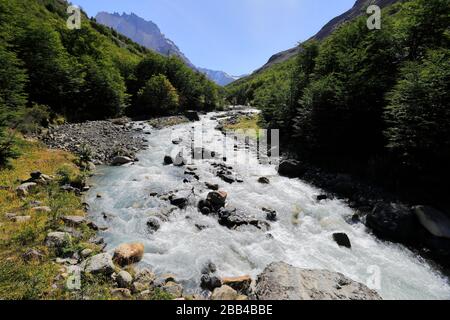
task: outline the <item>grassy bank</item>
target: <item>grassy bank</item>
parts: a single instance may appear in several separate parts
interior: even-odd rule
[[[67,215],[85,216],[81,198],[73,192],[62,191],[60,185],[68,183],[75,183],[83,179],[84,173],[75,165],[77,158],[67,152],[56,150],[49,150],[39,143],[20,139],[18,145],[21,156],[17,159],[11,161],[8,168],[0,170],[0,299],[80,299],[86,296],[97,299],[106,299],[110,298],[108,289],[110,285],[107,280],[99,279],[92,279],[86,282],[81,291],[73,292],[68,291],[65,286],[67,275],[66,267],[55,262],[56,258],[55,253],[44,245],[46,234],[64,227],[60,218]],[[29,178],[32,171],[39,171],[54,178],[52,182],[39,186],[28,195],[22,198],[17,195],[15,189],[25,180]],[[100,251],[99,247],[87,242],[91,237],[95,236],[95,232],[88,228],[81,227],[77,229],[79,237],[73,239],[63,250],[68,255],[81,249],[88,248],[96,252]],[[41,255],[30,259],[25,254],[31,250],[35,250]]]
[[[247,134],[252,138],[260,138],[260,130],[264,128],[261,125],[261,119],[260,115],[254,115],[250,116],[239,116],[238,120],[231,123],[225,123],[223,128],[227,131],[243,131]]]

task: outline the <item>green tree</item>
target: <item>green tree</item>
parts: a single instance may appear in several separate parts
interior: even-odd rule
[[[123,113],[127,105],[128,96],[126,93],[126,88],[125,83],[118,69],[115,68],[112,63],[106,60],[96,61],[86,58],[83,64],[84,72],[84,82],[81,88],[79,98],[74,100],[75,108],[79,110],[79,113],[73,113],[77,120],[86,119],[96,120],[119,116]]]
[[[19,57],[23,60],[28,71],[29,81],[27,88],[30,101],[49,106],[57,113],[63,113],[75,94],[77,93],[80,79],[77,72],[75,63],[67,53],[61,42],[59,34],[50,27],[45,25],[33,25],[27,27],[21,35],[20,34],[15,44],[19,47]]]
[[[145,111],[145,114],[151,116],[168,114],[172,114],[176,113],[179,103],[179,97],[176,89],[170,82],[165,75],[160,74],[152,77],[139,92],[137,99],[139,107],[141,110]]]
[[[389,95],[389,103],[386,109],[385,116],[388,126],[386,132],[389,142],[388,148],[398,156],[403,163],[420,170],[436,167],[440,163],[439,168],[447,167],[450,160],[450,110],[449,106],[450,96],[450,50],[446,49],[431,50],[422,62],[410,62],[402,70],[400,79],[394,89]]]
[[[14,53],[9,51],[5,46],[0,43],[0,166],[4,166],[10,157],[11,158],[18,155],[14,149],[14,141],[12,133],[8,132],[7,127],[17,121],[17,116],[25,106],[27,98],[25,91],[25,87],[27,79],[25,71],[22,69],[22,65]]]

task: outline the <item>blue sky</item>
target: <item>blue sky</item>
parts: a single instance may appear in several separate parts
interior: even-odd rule
[[[249,73],[266,63],[271,55],[290,48],[314,35],[323,25],[336,16],[350,8],[356,0],[71,0],[75,4],[81,6],[90,16],[94,16],[101,11],[134,13],[157,24],[165,35],[176,43],[185,54],[195,65],[215,70],[221,70],[233,75],[239,75]]]

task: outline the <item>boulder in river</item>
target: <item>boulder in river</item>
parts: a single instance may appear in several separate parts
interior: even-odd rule
[[[409,207],[399,204],[390,204],[380,203],[374,208],[372,212],[367,215],[366,220],[366,225],[373,230],[376,235],[381,238],[386,240],[403,243],[410,243],[416,240],[416,235],[419,234],[420,229],[420,225],[416,216]]]
[[[155,217],[150,217],[147,221],[147,225],[149,229],[151,232],[155,232],[159,230],[161,226],[161,223],[159,219]]]
[[[258,180],[259,183],[262,184],[270,184],[270,180],[266,177],[260,177]]]
[[[215,191],[218,191],[219,190],[219,186],[218,184],[214,184],[206,182],[205,185],[208,189]]]
[[[136,263],[142,260],[144,253],[144,245],[141,243],[131,243],[127,244],[123,244],[115,249],[113,258],[114,262],[123,267],[132,264]]]
[[[169,165],[173,164],[173,160],[171,156],[166,155],[164,158],[164,165]]]
[[[282,176],[293,178],[299,177],[304,174],[306,170],[304,166],[301,162],[296,160],[288,159],[289,160],[284,160],[280,162],[278,169],[278,173]]]
[[[273,210],[266,208],[261,209],[266,213],[266,219],[271,222],[276,222],[278,220],[277,217],[277,212],[274,210]]]
[[[256,284],[255,294],[259,300],[382,300],[378,293],[370,289],[366,286],[350,279],[341,274],[324,270],[310,270],[297,268],[282,262],[270,264],[258,277]]]
[[[111,165],[112,164],[114,166],[119,166],[127,164],[133,162],[133,159],[130,158],[125,156],[116,156],[112,161]]]
[[[198,113],[198,112],[191,110],[189,110],[185,112],[185,115],[188,120],[189,118],[189,121],[199,121],[200,119]]]
[[[225,206],[226,200],[228,195],[226,192],[222,191],[213,191],[209,193],[207,197],[207,201],[213,205],[215,209],[216,208],[221,208]]]
[[[425,206],[417,206],[414,208],[414,212],[418,218],[421,225],[433,235],[437,237],[450,239],[450,218],[445,214],[431,207]]]
[[[187,207],[189,199],[190,194],[187,192],[181,192],[179,193],[170,195],[169,199],[171,204],[181,209],[185,209]]]
[[[254,217],[250,216],[245,212],[241,210],[235,209],[227,209],[223,208],[218,212],[219,218],[219,224],[226,227],[230,229],[236,229],[243,226],[252,226],[258,229],[263,230],[267,230],[271,228],[268,223],[264,221],[259,220]]]
[[[344,233],[334,233],[333,236],[334,241],[339,245],[339,246],[344,247],[351,249],[352,246],[349,237]]]
[[[204,274],[201,278],[201,285],[200,283],[201,288],[205,290],[214,291],[214,289],[219,288],[222,286],[222,282],[220,278],[208,274]]]

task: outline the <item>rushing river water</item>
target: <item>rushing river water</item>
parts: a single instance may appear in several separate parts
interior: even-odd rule
[[[150,266],[156,273],[172,273],[191,290],[198,290],[202,267],[210,260],[216,264],[220,276],[237,276],[248,274],[255,278],[270,262],[283,261],[302,268],[323,269],[340,272],[354,280],[374,286],[384,299],[450,299],[450,286],[447,279],[425,262],[403,246],[379,241],[369,233],[363,224],[352,224],[346,223],[354,213],[344,202],[337,200],[316,201],[316,196],[322,194],[319,190],[297,179],[289,179],[278,175],[274,164],[261,164],[254,153],[249,153],[242,145],[234,152],[233,144],[226,149],[236,156],[236,163],[231,163],[234,171],[244,179],[243,183],[227,184],[214,174],[213,162],[222,162],[224,143],[224,135],[215,128],[218,123],[213,117],[218,114],[210,114],[202,117],[201,121],[159,130],[147,129],[152,132],[148,137],[149,149],[137,154],[140,161],[135,164],[121,167],[101,167],[93,178],[93,187],[87,197],[91,210],[91,218],[100,225],[109,228],[100,235],[105,238],[108,251],[125,242],[141,242],[145,244],[145,254],[142,264]],[[204,187],[204,182],[219,184],[220,188],[228,193],[228,206],[239,208],[264,221],[265,215],[261,208],[269,208],[277,211],[278,219],[267,232],[251,228],[236,231],[220,226],[215,216],[203,216],[196,207],[198,201],[205,198],[209,191]],[[220,153],[220,160],[194,160],[193,164],[200,179],[185,183],[185,168],[163,165],[163,157],[178,147],[190,147],[192,131],[203,133],[203,147]],[[160,212],[166,212],[170,206],[168,202],[149,194],[155,193],[162,194],[177,190],[193,191],[188,209],[174,211],[157,232],[151,233],[146,225],[149,217]],[[345,232],[352,241],[352,250],[340,247],[331,238],[334,232]],[[258,178],[263,176],[270,178],[270,185],[258,184]],[[176,138],[182,138],[183,142],[177,147],[171,142]],[[228,159],[233,157],[227,152]]]

